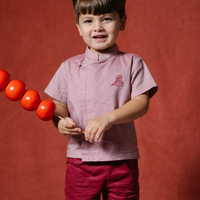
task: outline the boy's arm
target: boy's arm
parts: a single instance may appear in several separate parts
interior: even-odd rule
[[[69,115],[67,105],[59,101],[55,100],[52,101],[56,104],[55,114],[56,114],[64,118],[66,120],[61,120],[57,117],[54,115],[52,119],[52,120],[55,126],[61,134],[65,136],[68,135],[77,135],[82,133],[81,129],[76,127],[76,123],[69,117],[68,117]]]
[[[85,130],[85,138],[92,143],[95,137],[96,142],[100,137],[103,132],[111,128],[113,124],[118,124],[127,123],[133,121],[146,114],[148,110],[149,104],[149,92],[146,92],[146,93],[139,95],[125,104],[121,107],[112,111],[108,112],[105,114],[97,118],[90,121],[87,126]]]

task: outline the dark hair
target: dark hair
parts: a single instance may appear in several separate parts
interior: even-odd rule
[[[75,12],[76,20],[77,24],[79,22],[79,18],[80,14],[90,14],[99,15],[113,12],[114,11],[118,12],[119,14],[120,20],[125,14],[125,4],[126,0],[72,0]]]

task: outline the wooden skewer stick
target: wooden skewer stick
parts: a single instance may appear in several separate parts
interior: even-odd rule
[[[54,115],[61,119],[66,121],[66,119],[57,114],[54,113]]]
[[[54,115],[61,119],[61,120],[65,120],[66,122],[66,119],[57,114],[54,113]],[[85,134],[85,133],[82,129],[81,131]]]

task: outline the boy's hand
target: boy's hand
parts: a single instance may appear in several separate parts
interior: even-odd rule
[[[77,135],[82,134],[82,130],[80,128],[76,127],[76,125],[74,121],[69,117],[66,117],[64,121],[64,119],[59,121],[58,124],[58,130],[60,133],[61,134],[65,136],[70,135]]]
[[[113,124],[118,124],[127,123],[135,120],[144,115],[148,111],[149,101],[149,91],[137,96],[119,108],[112,111],[110,111],[103,115],[97,118],[90,121],[86,127],[85,132],[85,139],[91,141],[92,143],[95,137],[96,142],[99,139],[103,132],[111,128]]]
[[[90,142],[92,143],[94,140],[95,138],[95,141],[98,141],[102,134],[104,132],[112,127],[112,124],[108,113],[107,113],[103,115],[90,121],[89,122],[87,126],[86,125],[85,134],[85,139]]]

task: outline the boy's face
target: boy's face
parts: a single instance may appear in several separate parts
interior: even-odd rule
[[[93,51],[99,54],[103,53],[105,50],[111,47],[116,44],[115,43],[116,41],[120,30],[124,30],[126,21],[126,14],[121,20],[119,16],[119,15],[115,10],[114,12],[100,15],[86,14],[81,14],[79,17],[79,24],[77,24],[78,30],[84,41],[90,48]]]

